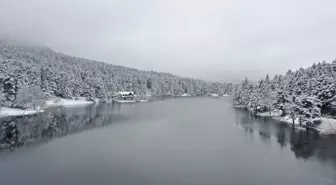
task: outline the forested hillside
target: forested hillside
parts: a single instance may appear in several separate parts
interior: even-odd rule
[[[196,96],[206,95],[210,93],[224,94],[232,92],[233,84],[219,83],[211,83],[199,80],[188,78],[184,78],[167,73],[163,73],[151,71],[144,71],[120,66],[112,65],[101,62],[71,56],[56,52],[44,47],[27,46],[11,43],[7,41],[0,41],[0,93],[0,107],[3,106],[25,108],[29,103],[50,97],[60,97],[70,99],[77,97],[86,97],[90,99],[98,98],[103,101],[109,100],[114,93],[120,91],[134,91],[139,95],[151,94],[153,96],[158,96],[179,95],[186,93]],[[27,100],[27,93],[31,98]]]
[[[237,85],[234,95],[234,105],[241,107],[251,108],[258,112],[269,112],[267,111],[278,112],[282,116],[289,116],[294,119],[300,119],[301,124],[315,124],[315,119],[324,116],[334,116],[336,109],[336,60],[331,63],[321,62],[323,63],[314,64],[310,67],[306,69],[302,68],[296,71],[289,70],[285,75],[275,75],[273,79],[270,79],[268,75],[257,83],[251,83],[247,78],[239,85]]]

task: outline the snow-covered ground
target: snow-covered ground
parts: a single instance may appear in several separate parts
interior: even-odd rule
[[[326,135],[336,135],[336,119],[326,118],[322,117],[321,120],[321,124],[316,128],[321,134]],[[276,120],[290,124],[294,123],[293,122],[292,118],[289,116],[287,116],[281,117],[279,112],[266,112],[264,113],[260,113],[256,114],[259,116],[266,117],[271,117]],[[297,117],[294,121],[295,126],[299,126],[299,120]]]
[[[83,98],[79,98],[78,100],[71,100],[60,98],[56,98],[46,101],[46,107],[62,106],[66,107],[75,106],[79,106],[88,105],[93,103],[95,103],[91,101],[87,101]]]
[[[326,118],[322,118],[322,122],[320,126],[319,125],[319,130],[321,134],[326,135],[336,135],[336,119]]]
[[[136,101],[134,100],[113,100],[117,103],[136,103]]]
[[[78,100],[71,100],[60,98],[52,98],[54,99],[47,100],[44,107],[45,109],[49,107],[63,106],[64,107],[83,106],[95,103],[91,101],[86,101],[85,98],[78,98]],[[42,109],[36,109],[38,110],[32,109],[27,109],[21,110],[23,109],[13,108],[1,107],[0,110],[0,117],[15,116],[31,115],[43,112],[45,111]]]
[[[280,116],[280,113],[278,112],[266,112],[262,113],[257,113],[258,116],[269,117],[273,117]]]
[[[44,112],[44,110],[25,109],[25,110],[13,108],[1,107],[0,110],[0,117],[15,116],[31,115],[36,114],[42,112]]]
[[[279,121],[288,123],[289,124],[293,124],[293,119],[289,116],[283,116],[285,117],[277,116],[273,116],[274,119]],[[300,123],[298,118],[297,117],[294,121],[294,125],[298,125],[296,126],[301,125],[298,123]]]
[[[279,111],[273,111],[271,112],[257,113],[258,116],[267,117],[271,117],[276,120],[283,122],[285,122],[289,124],[293,124],[293,119],[288,115],[283,117],[283,116],[280,115],[283,114]],[[299,126],[300,124],[299,118],[296,118],[294,121],[294,125],[295,125]]]
[[[144,103],[149,101],[147,100],[113,100],[114,102],[119,103]]]
[[[211,94],[210,96],[213,98],[218,99],[216,98],[220,98],[221,97],[217,94]]]
[[[190,97],[191,95],[187,93],[185,93],[180,96],[182,97]]]

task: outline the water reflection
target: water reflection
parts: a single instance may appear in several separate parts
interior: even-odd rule
[[[10,118],[5,118],[0,120],[0,150],[10,149],[11,150],[22,146],[48,142],[52,139],[84,131],[86,130],[111,124],[125,120],[153,119],[167,116],[167,119],[172,119],[171,114],[175,117],[176,112],[173,114],[169,108],[170,104],[163,106],[158,102],[157,106],[162,106],[160,110],[152,107],[152,104],[144,104],[140,107],[136,105],[103,104],[98,106],[93,106],[70,108],[55,108],[38,115]],[[316,158],[320,161],[330,163],[336,167],[336,137],[322,137],[313,131],[297,130],[286,124],[283,124],[267,118],[256,118],[252,115],[238,109],[235,110],[236,120],[236,125],[243,128],[244,132],[251,140],[258,139],[263,143],[269,145],[274,143],[284,150],[285,149],[292,151],[296,158],[307,160],[312,158]]]
[[[55,138],[60,137],[90,129],[110,124],[117,120],[125,119],[126,116],[131,116],[124,113],[120,105],[110,104],[102,104],[98,106],[93,105],[83,107],[69,108],[63,108],[61,107],[53,108],[43,113],[35,115],[29,116],[11,117],[0,119],[0,150],[9,149],[9,150],[29,144],[34,144],[42,142],[47,142]]]
[[[322,161],[334,164],[334,167],[336,167],[336,137],[332,136],[325,137],[319,135],[316,131],[312,130],[302,130],[294,129],[289,125],[268,118],[254,117],[250,115],[244,111],[237,109],[236,112],[237,123],[244,128],[243,130],[249,134],[253,134],[255,131],[259,134],[254,134],[259,136],[262,141],[267,141],[271,142],[273,138],[279,145],[281,149],[286,149],[284,148],[290,147],[290,149],[294,154],[296,158],[300,159],[307,160],[311,158],[316,158]]]
[[[335,184],[335,144],[336,138],[330,137],[320,137],[317,133],[294,130],[288,125],[278,123],[269,119],[257,118],[237,109],[235,114],[230,102],[218,100],[201,99],[186,99],[130,105],[106,105],[67,109],[57,108],[36,116],[17,118],[8,118],[1,121],[2,150],[9,149],[16,150],[14,154],[10,152],[2,152],[0,156],[0,171],[2,181],[6,184],[92,184],[98,181],[102,184],[227,184]],[[75,137],[68,137],[28,150],[17,151],[16,147],[34,145],[38,143],[44,143],[56,138],[109,124],[109,127],[79,134]],[[110,124],[120,124],[114,127]],[[13,174],[18,174],[13,178]]]

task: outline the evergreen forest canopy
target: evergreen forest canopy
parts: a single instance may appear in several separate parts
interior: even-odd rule
[[[230,83],[212,83],[201,80],[180,77],[172,74],[152,71],[145,71],[129,68],[62,54],[45,47],[30,46],[18,44],[2,40],[0,43],[0,89],[0,107],[3,106],[21,108],[28,108],[35,101],[51,97],[60,97],[68,99],[72,99],[78,97],[86,97],[91,100],[98,98],[103,102],[111,99],[113,94],[119,91],[133,91],[139,95],[166,96],[179,95],[187,93],[193,96],[200,96],[207,95],[211,93],[222,94],[231,94],[234,85]]]
[[[243,107],[253,109],[258,113],[267,112],[278,112],[282,116],[289,116],[294,119],[299,118],[302,123],[311,124],[315,124],[314,120],[323,116],[334,116],[336,112],[336,60],[331,63],[324,62],[315,64],[306,69],[302,68],[296,71],[289,70],[285,75],[275,75],[273,79],[270,79],[268,75],[257,83],[252,83],[246,78],[240,85],[236,85],[233,100],[234,105],[238,107]]]
[[[233,94],[233,104],[238,107],[253,108],[257,113],[268,112],[280,112],[281,116],[290,116],[294,118],[300,118],[303,122],[312,124],[316,118],[323,116],[334,116],[336,109],[336,61],[329,63],[324,62],[313,65],[306,69],[302,68],[296,71],[289,70],[285,75],[275,75],[272,79],[267,75],[265,79],[261,79],[258,83],[253,83],[246,78],[241,84],[223,83],[213,83],[195,79],[181,77],[167,73],[139,70],[71,56],[56,52],[48,48],[44,47],[22,45],[0,40],[0,107],[28,108],[50,97],[59,97],[69,99],[80,97],[85,97],[90,100],[99,99],[103,102],[112,99],[113,94],[119,91],[135,91],[137,95],[168,96],[179,96],[185,93],[195,96],[204,96],[212,93],[219,94]]]

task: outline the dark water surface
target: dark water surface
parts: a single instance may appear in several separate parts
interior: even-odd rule
[[[301,185],[329,185],[336,184],[336,137],[322,137],[313,132],[309,132],[293,130],[286,125],[268,119],[251,117],[248,113],[233,109],[228,98],[217,99],[203,98],[188,98],[129,105],[103,105],[78,108],[56,108],[39,115],[21,118],[7,118],[0,121],[1,126],[0,179],[1,184],[12,185],[59,185],[74,184],[87,185],[91,184],[142,185],[221,185],[227,184],[247,185]]]

